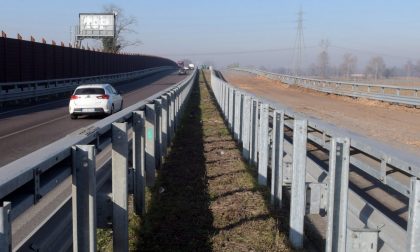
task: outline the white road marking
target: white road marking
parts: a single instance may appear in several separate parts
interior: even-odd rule
[[[24,132],[41,126],[48,124],[52,122],[57,121],[61,119],[65,118],[69,116],[67,113],[66,115],[53,119],[49,121],[45,122],[32,126],[28,128],[23,129],[3,136],[0,136],[0,140],[1,140],[8,137]]]

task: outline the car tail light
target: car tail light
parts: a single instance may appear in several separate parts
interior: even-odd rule
[[[70,99],[71,100],[79,99],[78,98],[78,96],[74,95],[72,95]]]
[[[98,99],[109,99],[109,95],[100,95],[102,96],[97,96]]]

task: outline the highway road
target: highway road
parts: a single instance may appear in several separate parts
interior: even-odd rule
[[[0,114],[0,163],[0,167],[48,144],[96,121],[103,117],[83,117],[76,120],[71,120],[68,111],[68,99],[52,101],[47,103],[4,112]],[[50,246],[52,242],[58,243],[69,242],[67,238],[71,236],[71,228],[62,228],[63,224],[57,225],[57,217],[66,227],[71,227],[71,205],[70,201],[71,193],[71,176],[44,197],[33,207],[22,214],[12,222],[12,248],[20,247],[24,250],[31,248]],[[117,89],[123,92],[125,108],[140,101],[183,80],[186,76],[181,76],[172,70],[147,76],[143,78],[114,84]],[[96,162],[99,168],[107,162],[107,169],[98,170],[98,179],[103,179],[107,177],[102,171],[110,171],[110,147],[98,154]],[[43,241],[39,236],[45,237],[45,232],[49,233],[52,229],[46,228],[38,229],[42,227],[51,214],[55,216],[52,220],[47,222],[47,226],[57,228],[58,232],[48,235],[49,239]],[[35,234],[30,240],[26,240],[31,234]],[[56,245],[66,247],[72,244]],[[67,234],[62,237],[62,232]]]
[[[71,133],[76,130],[93,123],[102,117],[83,117],[76,120],[71,120],[68,111],[68,99],[62,99],[28,107],[7,111],[0,113],[0,167],[22,157]],[[173,71],[166,71],[145,77],[141,79],[126,81],[114,84],[117,89],[123,92],[124,102],[124,107],[129,106],[177,83],[187,76],[178,75]]]

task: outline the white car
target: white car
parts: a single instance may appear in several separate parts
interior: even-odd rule
[[[77,87],[74,92],[70,99],[69,106],[69,111],[71,119],[76,119],[80,115],[95,115],[100,114],[109,115],[123,108],[123,99],[119,92],[114,89],[110,84],[91,84],[87,85],[82,85]]]

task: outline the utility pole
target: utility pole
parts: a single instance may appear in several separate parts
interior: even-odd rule
[[[300,7],[298,14],[296,36],[295,40],[294,49],[292,60],[293,70],[293,75],[297,76],[301,74],[302,56],[302,51],[304,47],[303,23],[303,14],[302,7]]]

